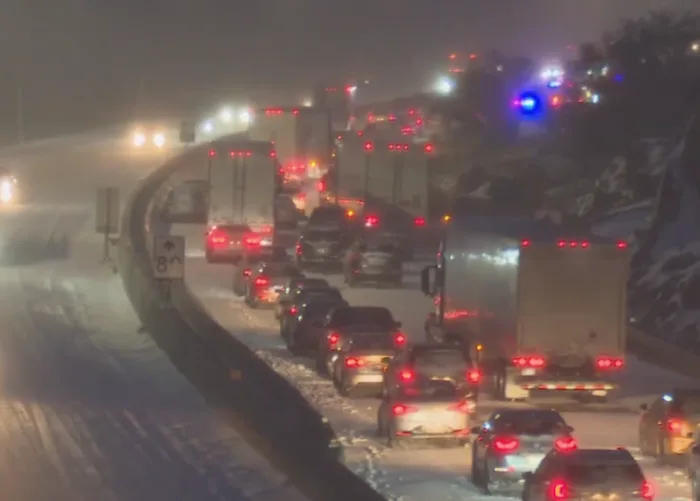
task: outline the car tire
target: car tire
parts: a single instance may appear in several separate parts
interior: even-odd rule
[[[666,464],[667,460],[664,443],[663,439],[659,437],[657,441],[655,453],[656,461],[661,465]]]
[[[399,449],[404,449],[406,446],[407,439],[400,437],[396,436],[395,432],[390,424],[387,428],[387,444],[390,448]]]
[[[346,283],[349,287],[354,288],[357,286],[357,280],[353,273],[346,278]]]
[[[325,361],[317,355],[315,363],[317,373],[322,377],[326,379],[330,378],[329,377]]]

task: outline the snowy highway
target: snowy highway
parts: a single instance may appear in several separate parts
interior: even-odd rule
[[[189,286],[219,323],[250,346],[276,370],[295,384],[329,419],[345,444],[348,466],[385,494],[406,500],[433,499],[463,500],[483,496],[469,481],[470,455],[468,448],[434,448],[418,446],[392,451],[376,438],[376,399],[364,398],[349,400],[339,396],[331,383],[317,376],[309,360],[293,357],[286,352],[272,313],[264,310],[251,310],[231,292],[232,271],[230,266],[207,264],[203,257],[203,226],[176,225],[171,233],[186,235],[188,249],[187,280]],[[612,408],[581,409],[569,408],[562,413],[572,426],[582,447],[628,447],[635,456],[639,456],[637,434],[639,415],[637,411],[639,405],[674,387],[691,385],[694,381],[646,364],[628,355],[626,368],[618,379],[622,389],[618,405]],[[381,305],[389,307],[411,339],[422,339],[423,324],[432,302],[420,294],[417,275],[407,280],[403,289],[348,288],[338,276],[326,276],[353,305]],[[690,487],[684,472],[677,468],[657,465],[652,458],[638,458],[649,478],[653,481],[660,499],[686,499],[690,497]],[[478,413],[483,414],[495,407],[497,403],[481,400]]]
[[[140,325],[112,267],[102,262],[101,238],[93,233],[97,187],[120,187],[122,205],[137,182],[176,151],[134,154],[114,132],[110,137],[92,134],[0,151],[0,164],[11,169],[18,179],[19,206],[0,211],[0,244],[4,252],[0,261],[0,316],[0,483],[4,499],[16,501],[103,501],[211,500],[298,501],[304,498],[215,413],[171,364],[147,334],[139,333]],[[50,244],[49,235],[61,237]],[[68,245],[53,245],[64,238]]]

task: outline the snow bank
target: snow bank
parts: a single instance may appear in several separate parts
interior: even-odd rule
[[[698,332],[700,325],[700,172],[700,120],[695,118],[687,130],[685,136],[667,157],[665,163],[665,170],[660,167],[662,163],[657,157],[652,168],[656,173],[662,173],[658,196],[650,226],[633,259],[630,287],[630,305],[631,313],[637,323],[646,333],[659,337],[689,350],[700,353],[700,336]]]

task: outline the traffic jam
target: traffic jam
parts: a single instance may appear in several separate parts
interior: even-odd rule
[[[630,253],[626,242],[562,237],[557,228],[528,227],[534,239],[492,237],[484,233],[474,237],[479,221],[451,213],[429,218],[427,211],[404,211],[404,219],[382,210],[367,209],[371,198],[364,179],[364,197],[337,173],[332,173],[315,159],[278,164],[275,182],[303,221],[297,234],[277,233],[274,221],[267,225],[220,221],[209,226],[204,241],[206,262],[233,266],[233,293],[253,310],[270,310],[289,355],[305,360],[346,399],[376,398],[376,436],[391,449],[450,445],[470,450],[472,483],[485,493],[519,497],[525,500],[652,500],[655,496],[654,480],[646,477],[637,453],[626,448],[580,448],[576,431],[556,409],[562,400],[584,406],[610,403],[619,387],[616,375],[626,367],[626,306],[624,301]],[[679,466],[688,474],[694,499],[700,497],[700,448],[696,430],[700,422],[700,390],[670,390],[640,407],[639,452],[663,465]],[[412,341],[390,309],[381,305],[355,305],[343,296],[344,288],[403,289],[407,266],[419,252],[413,247],[422,229],[440,227],[441,239],[426,244],[433,249],[432,262],[420,272],[420,290],[434,301],[434,311],[426,311],[425,340]],[[377,128],[397,120],[373,115],[356,137],[380,145]],[[367,159],[366,141],[354,153]],[[422,122],[423,117],[411,110],[403,115]],[[433,153],[433,145],[420,143],[420,151]],[[399,123],[400,135],[410,134],[405,124]],[[283,135],[278,133],[276,146],[284,148]],[[532,405],[510,406],[515,399]]]

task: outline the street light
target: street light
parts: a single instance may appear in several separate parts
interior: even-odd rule
[[[202,130],[207,134],[212,134],[214,130],[214,126],[211,120],[206,120],[202,125]]]
[[[437,80],[434,85],[434,91],[439,94],[445,96],[450,94],[454,92],[455,85],[453,80],[445,76],[440,76]]]

